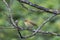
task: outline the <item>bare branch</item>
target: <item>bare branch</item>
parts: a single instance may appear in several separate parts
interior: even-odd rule
[[[37,33],[43,34],[46,35],[44,34],[48,35],[49,34],[55,36],[60,36],[60,34],[59,34],[52,32],[45,31],[39,30]],[[36,30],[24,29],[21,31],[26,30],[27,30],[31,32],[35,32]],[[0,28],[1,29],[16,29],[14,28]]]
[[[10,6],[6,1],[7,0],[3,0],[3,1],[7,7],[9,9],[7,9],[10,14],[9,15],[9,19],[12,24],[17,30],[20,37],[22,38],[22,36],[19,30],[21,30],[18,28],[21,28],[17,26],[14,21],[12,16]]]
[[[52,32],[45,31],[39,30],[38,33],[45,34],[49,35],[48,34],[55,36],[60,36],[60,34],[59,34]],[[35,32],[37,30],[32,31]]]
[[[39,30],[41,30],[42,27],[50,20],[57,15],[55,14],[49,18],[42,23],[35,31],[35,33],[34,31],[31,35],[24,37],[27,38],[31,37],[35,35],[36,35]]]
[[[44,11],[49,13],[56,14],[60,14],[60,12],[53,10],[40,6],[36,4],[34,4],[28,1],[18,0],[19,2],[24,3],[36,8]]]
[[[36,10],[28,8],[22,3],[19,3],[23,6],[22,7],[32,12],[45,12],[41,10]]]

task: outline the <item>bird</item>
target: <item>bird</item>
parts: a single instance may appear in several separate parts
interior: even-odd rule
[[[27,28],[31,29],[35,26],[37,26],[37,24],[36,24],[30,20],[25,20],[24,23],[27,27]]]

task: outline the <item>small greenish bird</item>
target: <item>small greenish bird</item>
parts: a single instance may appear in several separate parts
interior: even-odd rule
[[[35,26],[37,26],[35,23],[30,20],[25,20],[24,22],[27,27],[27,28],[31,29]]]

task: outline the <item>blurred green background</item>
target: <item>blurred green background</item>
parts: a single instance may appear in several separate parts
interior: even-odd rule
[[[26,19],[34,21],[38,26],[42,24],[42,22],[48,18],[49,17],[53,15],[53,14],[48,13],[44,12],[34,12],[27,10],[21,6],[21,5],[17,0],[13,0],[13,2],[11,4],[11,8],[14,20],[18,20],[19,21],[18,24],[19,26],[26,27],[24,24],[24,20]],[[6,5],[3,3],[3,0],[0,0],[0,40],[20,40],[20,39],[17,34],[18,34],[16,30],[14,29],[1,29],[3,26],[3,28],[7,28],[8,27],[12,28],[14,27],[10,25],[12,24],[10,24],[8,18],[5,14],[9,15],[9,13],[8,13]],[[43,31],[47,31],[52,32],[60,33],[60,15],[58,15],[55,17],[47,23],[46,24],[42,29]],[[31,2],[37,4],[46,8],[53,9],[53,10],[58,9],[59,9],[60,5],[60,0],[28,0]],[[37,35],[30,38],[24,39],[21,40],[60,40],[60,37],[59,36],[55,36],[47,34],[47,35],[40,34],[38,33]],[[25,31],[21,31],[22,35],[29,35],[30,31],[29,33],[26,29]],[[25,6],[29,8],[30,9],[34,9],[35,11],[39,10],[35,8],[25,4]],[[9,0],[5,0],[9,3],[11,1]]]

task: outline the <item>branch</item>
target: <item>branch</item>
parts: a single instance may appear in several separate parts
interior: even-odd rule
[[[28,8],[22,3],[20,3],[22,7],[32,12],[45,12],[41,10],[36,10]]]
[[[39,30],[38,33],[45,34],[49,34],[55,36],[60,36],[60,34],[59,34],[52,32],[45,31]],[[35,30],[31,31],[33,32],[37,31]]]
[[[47,34],[48,36],[48,34],[56,36],[60,36],[60,34],[59,34],[52,32],[44,31],[40,30],[36,33],[45,34]],[[36,30],[24,29],[24,27],[22,31],[25,30],[27,30],[31,32],[35,32]],[[14,28],[0,28],[1,29],[16,29]]]
[[[56,14],[60,14],[60,12],[58,11],[53,10],[40,6],[36,4],[34,4],[28,1],[18,0],[19,2],[24,3],[31,6],[44,11],[50,13]]]
[[[49,18],[42,23],[35,31],[35,33],[34,31],[31,35],[24,37],[27,38],[31,37],[35,35],[36,35],[39,30],[41,30],[42,27],[50,20],[57,15],[55,14]]]
[[[20,37],[22,38],[22,36],[19,30],[21,30],[18,28],[21,28],[17,26],[14,21],[12,16],[10,6],[6,1],[7,0],[3,0],[4,3],[7,7],[8,12],[10,13],[8,17],[9,17],[9,19],[12,24],[17,30]]]

